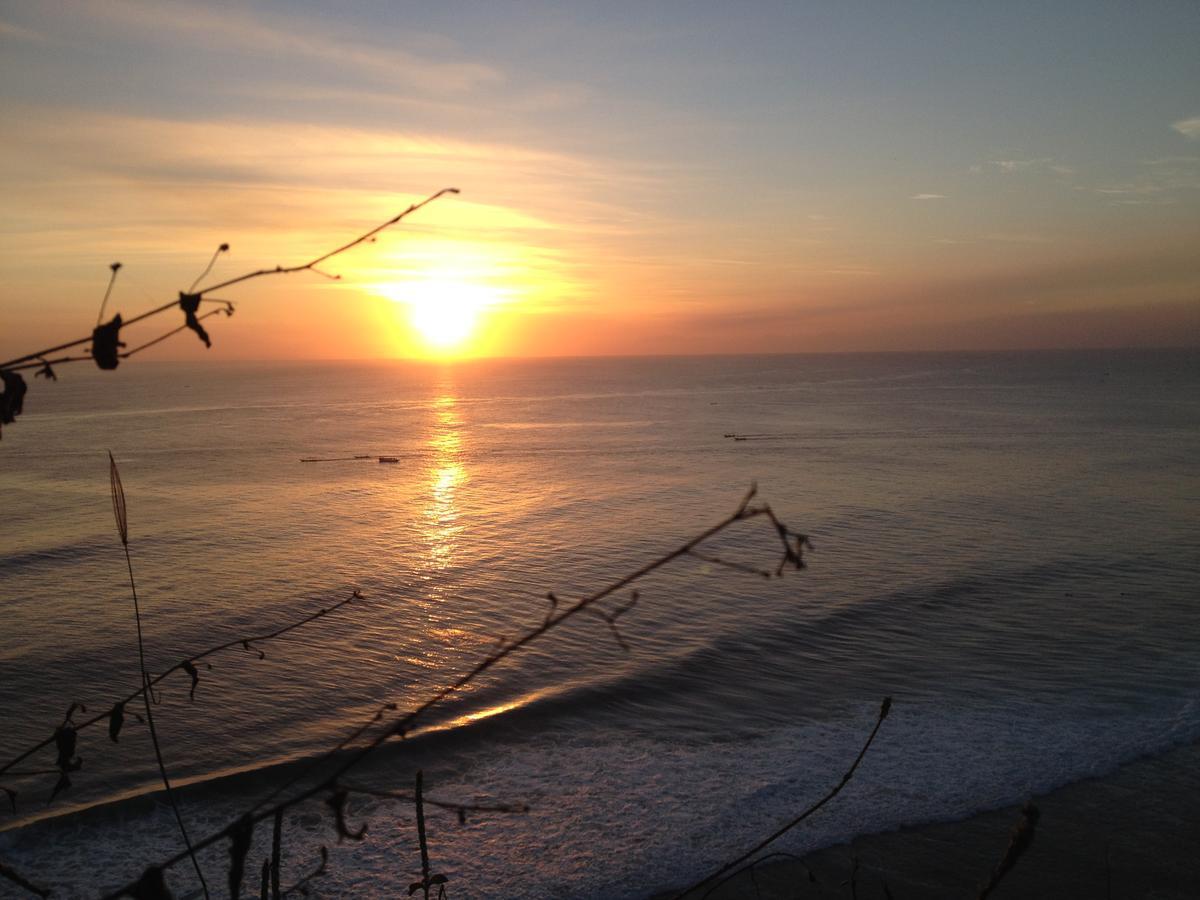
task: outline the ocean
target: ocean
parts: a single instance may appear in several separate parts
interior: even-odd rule
[[[637,583],[638,602],[617,620],[621,642],[602,616],[577,616],[434,708],[405,740],[391,740],[346,778],[362,786],[407,791],[420,767],[429,796],[467,804],[529,804],[527,814],[428,812],[430,855],[452,898],[640,898],[699,879],[834,787],[871,730],[884,695],[895,705],[847,789],[777,847],[797,854],[866,833],[991,809],[1200,739],[1200,351],[1107,351],[471,361],[452,363],[128,363],[112,374],[74,366],[30,387],[25,411],[0,442],[0,766],[54,732],[72,702],[98,714],[138,685],[137,639],[123,551],[112,517],[107,452],[120,464],[150,672],[158,672],[213,645],[285,626],[358,590],[363,598],[283,637],[211,656],[191,701],[187,676],[177,672],[158,690],[155,720],[193,839],[222,829],[391,702],[403,713],[547,616],[549,590],[565,605],[660,557],[734,511],[752,482],[784,523],[811,538],[807,569],[769,578],[719,565],[712,558],[775,570],[780,543],[764,518],[737,524],[706,546],[708,560],[686,555]],[[49,747],[0,776],[19,798],[0,818],[0,860],[63,896],[99,896],[181,849],[147,736],[131,705],[118,744],[101,724],[78,733],[82,766],[52,803],[55,751]],[[351,796],[347,820],[370,825],[364,840],[339,842],[328,806],[317,799],[285,818],[284,886],[316,867],[319,845],[329,846],[329,871],[310,885],[314,896],[390,896],[421,877],[412,807],[398,801]],[[226,843],[200,855],[215,897],[224,894]],[[271,829],[258,827],[246,889],[253,894]],[[198,896],[186,861],[167,873],[176,897]],[[600,607],[609,616],[632,598],[626,589]]]

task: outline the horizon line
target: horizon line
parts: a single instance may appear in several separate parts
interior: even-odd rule
[[[242,357],[221,359],[223,363],[278,363],[301,364],[355,363],[416,363],[449,365],[485,362],[512,362],[531,361],[623,359],[708,359],[762,357],[766,358],[836,356],[977,355],[1119,352],[1200,352],[1200,344],[1176,344],[1172,345],[1135,345],[991,348],[915,349],[730,352],[690,353],[573,354],[516,356],[378,357]],[[192,357],[184,359],[145,359],[138,364],[205,363],[204,358]]]

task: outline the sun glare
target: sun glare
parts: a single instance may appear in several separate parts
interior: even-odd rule
[[[454,358],[494,354],[503,349],[514,318],[527,315],[548,297],[558,298],[565,292],[579,293],[565,273],[555,253],[513,241],[486,241],[470,239],[419,238],[404,242],[360,276],[374,295],[389,300],[391,308],[377,321],[386,334],[379,335],[399,357]]]
[[[404,292],[410,294],[411,323],[429,345],[439,349],[449,349],[464,343],[474,331],[479,311],[487,299],[478,285],[440,281],[410,284]]]
[[[497,302],[496,291],[490,285],[453,277],[432,276],[425,278],[404,281],[381,287],[379,292],[400,305],[407,308],[409,324],[429,350],[438,353],[448,353],[464,349],[474,335],[482,311]]]

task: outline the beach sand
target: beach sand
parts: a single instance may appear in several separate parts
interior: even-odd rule
[[[990,897],[1009,898],[1200,898],[1200,745],[1194,744],[1127,764],[1109,776],[1076,782],[1034,799],[1041,813],[1032,845]],[[933,900],[975,897],[1008,846],[1010,831],[1021,815],[1019,806],[979,814],[962,821],[926,825],[871,835],[812,853],[802,861],[775,857],[723,884],[710,898],[871,898],[887,898],[883,884],[896,900]],[[850,885],[851,859],[857,859],[853,892]]]

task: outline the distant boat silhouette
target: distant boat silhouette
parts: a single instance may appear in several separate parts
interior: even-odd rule
[[[381,463],[397,463],[400,461],[398,457],[392,456],[378,456],[367,454],[341,457],[304,457],[299,460],[303,463],[330,462],[335,461],[351,461],[376,459]]]

